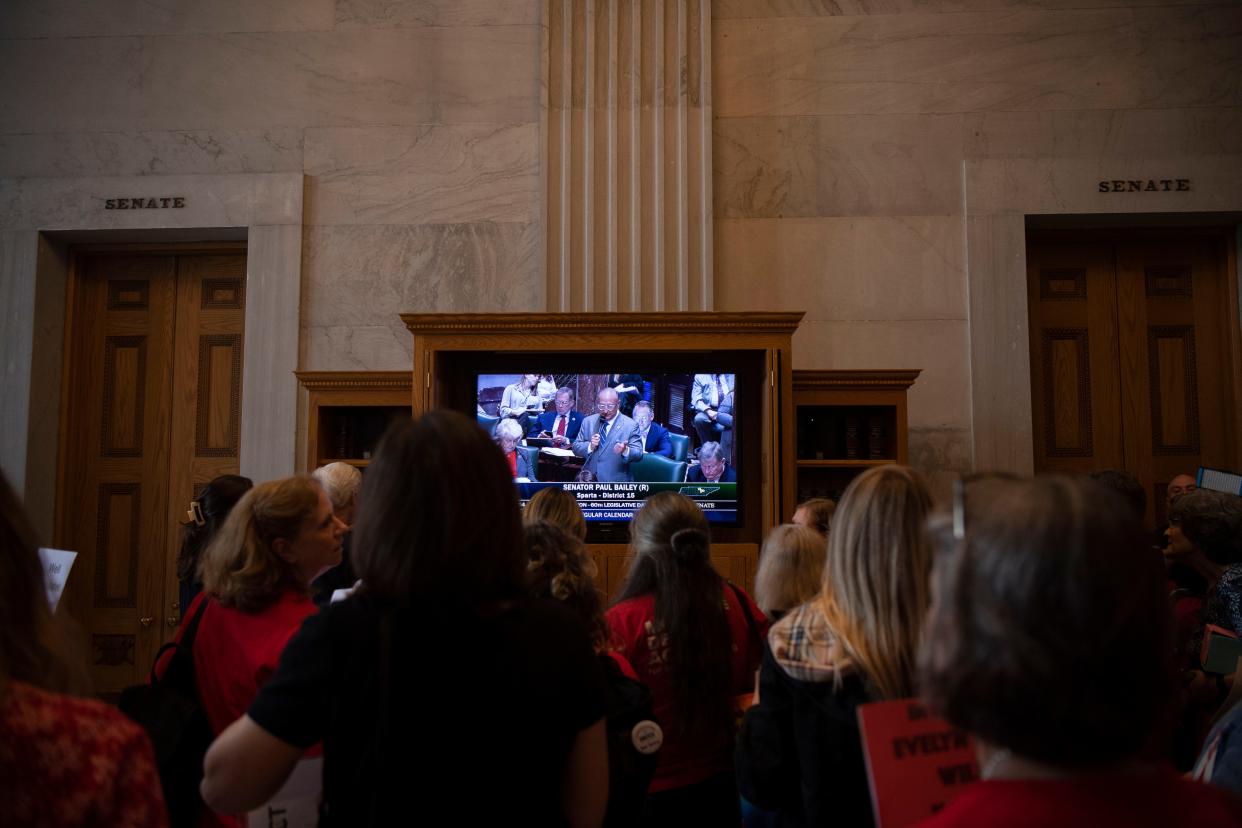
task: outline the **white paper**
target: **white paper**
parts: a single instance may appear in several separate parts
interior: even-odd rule
[[[568,449],[549,447],[543,447],[540,451],[541,453],[559,457],[575,457],[573,450]]]
[[[330,598],[329,604],[333,604],[351,597],[363,582],[358,579],[353,586],[349,588],[342,588],[334,590]]]
[[[47,593],[47,597],[51,611],[55,612],[64,589],[72,566],[77,556],[76,552],[41,547],[38,551],[44,570],[44,576]]]
[[[322,757],[300,759],[285,784],[267,804],[247,814],[246,821],[247,828],[316,828],[319,821],[319,807],[322,790]]]

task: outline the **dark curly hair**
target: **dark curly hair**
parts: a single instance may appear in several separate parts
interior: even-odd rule
[[[529,560],[527,567],[529,591],[533,597],[552,599],[562,603],[582,619],[597,650],[605,648],[609,635],[609,628],[605,619],[603,596],[596,583],[597,566],[580,540],[550,522],[536,521],[524,527],[525,546]]]
[[[1169,512],[1170,524],[1178,524],[1186,538],[1216,564],[1227,565],[1242,561],[1242,496],[1206,489],[1198,489],[1182,495],[1175,500]]]

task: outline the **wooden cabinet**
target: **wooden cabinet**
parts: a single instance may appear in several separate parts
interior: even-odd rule
[[[853,478],[867,468],[892,463],[908,463],[907,392],[919,374],[918,370],[835,371],[793,371],[793,384],[796,430],[795,458],[797,498],[799,502],[814,497],[838,499]]]
[[[369,464],[373,450],[390,422],[395,418],[411,416],[411,373],[406,371],[323,372],[299,371],[296,376],[306,392],[307,419],[305,460],[302,468],[307,472],[327,463],[342,460],[363,469]]]

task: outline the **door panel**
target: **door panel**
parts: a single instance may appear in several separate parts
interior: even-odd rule
[[[62,502],[62,545],[81,554],[73,573],[76,587],[67,599],[87,628],[95,690],[112,694],[144,674],[162,641],[156,617],[163,600],[163,566],[160,558],[143,552],[161,548],[165,535],[164,516],[168,510],[167,476],[171,409],[171,354],[175,291],[175,259],[165,256],[99,258],[87,262],[76,292],[67,415],[69,464],[65,467],[66,497]]]
[[[1136,476],[1148,491],[1148,522],[1163,523],[1166,484],[1174,475],[1194,472],[1199,465],[1239,468],[1239,438],[1234,428],[1236,370],[1230,351],[1226,240],[1211,234],[1112,234],[1034,237],[1028,246],[1028,291],[1031,320],[1031,352],[1037,471],[1085,472],[1105,468],[1125,469]]]
[[[81,553],[66,589],[65,604],[87,630],[95,690],[107,696],[144,679],[157,649],[173,635],[178,620],[176,562],[183,520],[194,486],[219,474],[237,471],[245,269],[245,255],[232,252],[220,255],[102,254],[78,257],[71,291],[58,515],[57,545]]]
[[[1028,257],[1028,304],[1031,315],[1031,357],[1037,466],[1048,471],[1079,472],[1121,464],[1122,440],[1117,424],[1120,414],[1120,394],[1116,347],[1115,281],[1111,247],[1098,244],[1061,244],[1041,248]]]

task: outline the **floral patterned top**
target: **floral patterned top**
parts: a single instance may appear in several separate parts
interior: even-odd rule
[[[1219,581],[1209,591],[1204,604],[1204,619],[1207,624],[1212,624],[1242,634],[1242,564],[1233,564],[1225,568]]]
[[[112,707],[98,701],[51,693],[20,682],[9,682],[0,693],[0,826],[114,826],[118,828],[158,828],[169,825],[150,742],[142,729]]]

